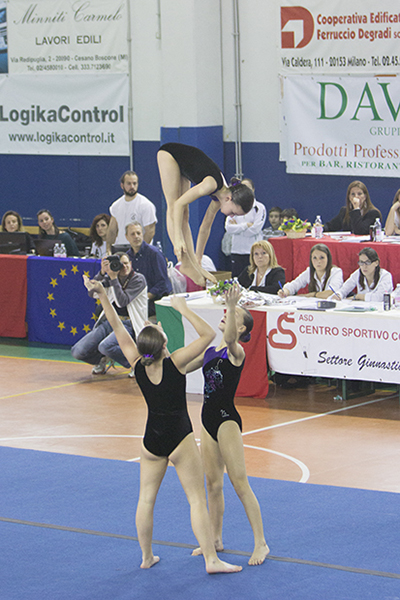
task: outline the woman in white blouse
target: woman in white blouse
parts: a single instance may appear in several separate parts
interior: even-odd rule
[[[308,285],[308,292],[304,295],[309,297],[326,298],[332,295],[332,290],[338,290],[343,285],[343,276],[342,269],[336,266],[332,265],[332,256],[328,247],[324,244],[319,243],[312,247],[310,253],[310,263],[308,268],[304,271],[294,280],[285,284],[278,294],[282,298],[295,294],[300,290]]]
[[[393,289],[392,275],[386,270],[380,267],[380,260],[376,251],[369,247],[365,247],[359,253],[359,269],[351,274],[340,289],[336,293],[334,297],[341,299],[345,298],[356,288],[357,292],[353,299],[357,300],[361,300],[378,302],[383,301],[383,297],[384,293],[390,293]]]
[[[94,218],[91,226],[89,235],[92,241],[93,241],[90,253],[90,255],[100,259],[107,255],[106,244],[106,238],[109,225],[110,221],[110,215],[103,213],[98,215]]]

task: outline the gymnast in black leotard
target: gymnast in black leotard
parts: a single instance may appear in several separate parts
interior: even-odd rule
[[[239,286],[235,285],[225,293],[226,312],[218,327],[223,332],[223,339],[217,348],[210,348],[203,355],[203,371],[205,380],[202,416],[201,451],[206,475],[209,511],[216,550],[223,550],[222,530],[224,507],[223,485],[224,467],[244,507],[254,533],[254,549],[248,564],[253,565],[262,564],[269,551],[264,536],[260,507],[247,479],[241,431],[242,424],[240,416],[234,405],[234,398],[245,357],[244,349],[239,342],[248,341],[253,324],[252,316],[248,311],[236,306],[241,294]],[[190,371],[198,366],[201,359],[196,359],[189,367]]]
[[[107,319],[112,326],[121,349],[129,362],[135,369],[138,384],[145,397],[148,408],[148,416],[144,442],[141,449],[140,491],[136,514],[136,524],[139,542],[142,552],[141,568],[151,568],[160,558],[152,553],[152,539],[154,504],[169,461],[175,466],[190,505],[193,531],[201,547],[208,573],[241,571],[241,567],[225,563],[218,558],[212,538],[209,517],[207,509],[201,461],[186,406],[185,376],[187,365],[203,352],[216,334],[207,323],[187,307],[185,299],[176,297],[171,298],[171,305],[187,319],[196,330],[199,337],[186,347],[177,350],[169,355],[167,348],[167,338],[160,325],[149,324],[137,335],[137,345],[127,332],[110,302],[101,283],[84,277],[85,285],[98,294]]]
[[[167,229],[177,257],[181,262],[180,271],[202,286],[207,278],[214,281],[214,277],[200,267],[201,260],[216,213],[220,210],[225,215],[243,215],[251,210],[254,200],[254,193],[237,179],[234,186],[228,186],[218,166],[203,152],[195,147],[177,143],[166,143],[158,151],[157,158],[162,186],[167,205]],[[199,230],[195,254],[192,235],[189,225],[189,204],[201,197],[211,195],[215,201],[211,201]]]
[[[162,380],[157,386],[150,380],[141,361],[136,362],[135,369],[136,380],[144,396],[148,409],[148,417],[143,442],[146,449],[157,456],[169,456],[186,436],[193,431],[187,408],[186,397],[186,377],[177,369],[171,357],[163,358]]]

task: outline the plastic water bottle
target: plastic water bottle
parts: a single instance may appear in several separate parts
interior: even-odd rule
[[[318,214],[317,216],[314,224],[314,237],[317,239],[319,239],[323,237],[323,226],[321,218]]]
[[[67,257],[67,252],[66,247],[64,243],[61,243],[60,247],[60,251],[59,256],[64,258]]]
[[[53,257],[55,258],[59,258],[60,256],[61,248],[58,242],[54,244],[53,251]]]
[[[381,242],[383,239],[383,235],[382,226],[379,218],[376,218],[375,225],[374,224],[375,230],[375,241],[377,242]]]
[[[395,309],[400,309],[400,284],[397,284],[392,296],[392,307]]]

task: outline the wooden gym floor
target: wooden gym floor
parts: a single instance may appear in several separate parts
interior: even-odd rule
[[[336,386],[320,383],[287,390],[271,385],[267,399],[238,398],[236,403],[243,420],[243,436],[248,474],[258,477],[395,492],[400,492],[400,416],[399,393],[393,388],[379,388],[372,394],[342,401],[338,400]],[[30,345],[23,341],[0,338],[0,445],[5,446],[130,461],[138,459],[146,415],[145,405],[135,380],[128,377],[128,371],[119,367],[102,376],[93,376],[89,365],[74,361],[66,348]],[[188,403],[196,437],[200,435],[200,415],[202,396],[188,394]]]

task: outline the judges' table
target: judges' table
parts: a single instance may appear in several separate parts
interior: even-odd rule
[[[243,345],[246,352],[246,359],[237,391],[236,396],[245,397],[265,398],[268,392],[268,373],[266,357],[266,311],[255,309],[251,311],[254,321],[254,325],[250,341]],[[171,353],[176,349],[187,345],[197,337],[195,330],[186,319],[182,319],[181,315],[170,306],[170,299],[166,297],[155,303],[157,318],[162,324],[168,338],[168,348]],[[218,334],[212,344],[218,345],[223,335],[218,329],[218,325],[223,315],[224,307],[219,304],[215,304],[205,292],[195,292],[187,295],[188,306],[211,325]],[[187,392],[192,393],[203,393],[203,378],[201,369],[187,376]]]
[[[380,258],[380,265],[392,274],[394,286],[400,282],[400,244],[396,243],[361,241],[358,236],[349,236],[340,241],[327,235],[320,239],[310,238],[292,239],[285,237],[268,238],[274,248],[279,264],[285,268],[286,281],[290,281],[296,277],[309,266],[309,257],[311,248],[317,243],[322,243],[328,246],[332,254],[333,264],[342,268],[345,281],[358,267],[358,253],[364,247],[371,247],[376,250]]]
[[[361,304],[349,301],[338,303],[338,309],[322,311],[313,309],[312,299],[303,299],[303,303],[296,306],[275,305],[267,308],[268,361],[271,369],[281,373],[378,382],[400,383],[400,310],[383,311],[380,304],[372,305],[363,313]]]

